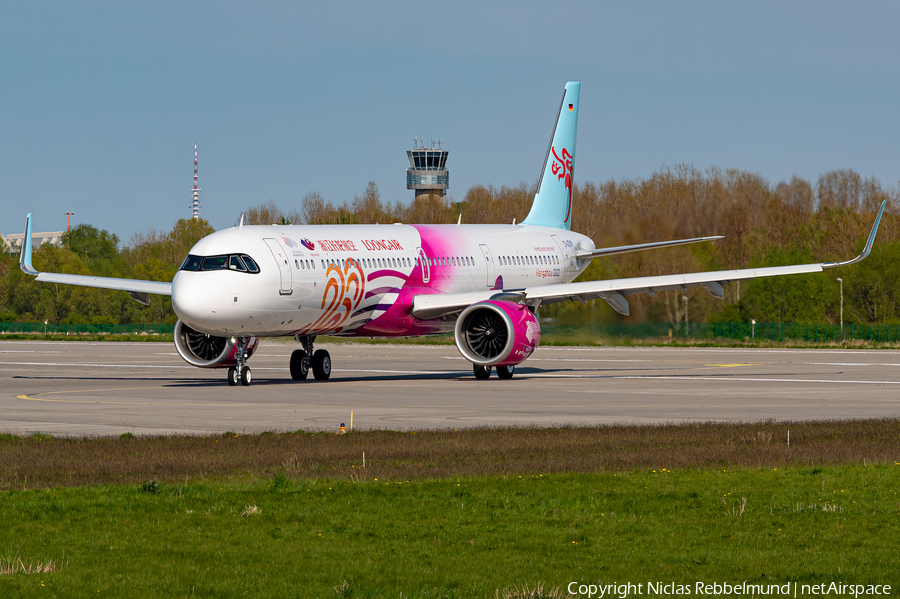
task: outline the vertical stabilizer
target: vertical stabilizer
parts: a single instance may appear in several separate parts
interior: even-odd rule
[[[573,177],[581,82],[567,82],[564,94],[548,149],[534,202],[528,215],[522,224],[529,225],[553,227],[567,230],[571,228]]]

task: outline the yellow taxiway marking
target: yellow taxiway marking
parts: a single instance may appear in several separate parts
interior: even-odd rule
[[[713,367],[728,368],[732,367],[749,366],[756,366],[762,364],[752,363],[736,363],[732,364],[706,364],[705,366]]]
[[[182,403],[160,402],[122,401],[83,400],[67,399],[55,399],[34,397],[27,395],[18,395],[17,399],[32,401],[62,403],[97,404],[118,405],[153,405],[176,406],[208,406],[210,407],[223,406],[237,407],[242,405],[249,406],[256,406],[259,404],[249,403],[244,404],[238,403],[214,403],[200,402]],[[121,388],[99,389],[71,390],[41,393],[40,395],[47,395],[81,393],[161,389],[172,388],[165,386],[153,386],[151,387]],[[284,407],[291,407],[291,404],[266,404],[267,406]]]

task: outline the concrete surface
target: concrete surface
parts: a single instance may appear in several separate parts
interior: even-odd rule
[[[839,350],[616,348],[539,348],[533,358],[518,367],[514,379],[477,381],[454,346],[344,344],[316,346],[330,350],[334,368],[330,382],[292,382],[288,370],[289,355],[300,344],[265,340],[250,362],[255,382],[249,387],[228,387],[224,370],[196,369],[182,361],[171,344],[0,341],[0,432],[99,435],[233,431],[336,430],[342,421],[349,426],[352,409],[356,428],[408,429],[500,425],[540,425],[734,420],[859,418],[900,415],[900,351]]]

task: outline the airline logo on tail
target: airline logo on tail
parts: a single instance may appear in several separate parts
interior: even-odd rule
[[[551,166],[552,173],[558,177],[558,180],[563,180],[567,193],[568,201],[566,217],[563,222],[568,222],[571,211],[573,170],[573,157],[565,147],[561,149],[562,158],[557,153],[554,146],[550,148],[554,159]]]

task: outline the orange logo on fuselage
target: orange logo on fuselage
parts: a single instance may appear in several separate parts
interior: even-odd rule
[[[319,331],[339,332],[344,324],[363,299],[365,290],[365,276],[359,261],[351,258],[345,261],[342,267],[340,260],[328,265],[326,272],[327,280],[321,304],[322,316],[314,323],[305,329],[305,332],[314,332],[319,335]]]

